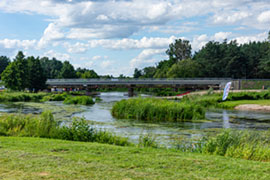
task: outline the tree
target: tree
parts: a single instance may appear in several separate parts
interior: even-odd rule
[[[13,62],[9,64],[2,74],[2,79],[7,87],[13,90],[23,90],[28,87],[28,82],[29,84],[28,77],[28,71],[27,62],[23,53],[24,52],[19,51],[15,58]]]
[[[173,65],[169,70],[167,74],[167,77],[172,78],[189,78],[200,77],[200,70],[201,68],[199,64],[195,61],[191,59],[185,59],[187,60],[183,60]]]
[[[1,75],[2,73],[6,68],[9,64],[10,62],[9,58],[5,56],[0,56],[0,78],[1,80]]]
[[[268,33],[268,38],[267,39],[270,44],[270,30]]]
[[[169,45],[169,49],[166,52],[167,56],[168,54],[171,61],[172,60],[174,63],[182,60],[185,59],[191,58],[191,49],[192,51],[191,45],[190,45],[188,40],[176,39],[174,43],[172,43]]]
[[[78,68],[76,71],[76,76],[79,78],[87,79],[90,78],[99,78],[98,74],[93,70],[89,70],[84,68],[85,69]]]
[[[76,78],[76,71],[75,71],[73,66],[67,61],[66,60],[63,64],[63,66],[60,72],[59,77],[60,78]]]
[[[134,78],[138,78],[142,76],[142,71],[136,68],[135,68],[133,76]]]
[[[143,68],[143,72],[142,75],[143,73],[143,78],[153,78],[156,72],[156,68],[151,66],[149,67],[147,67]]]
[[[51,61],[48,57],[44,57],[40,59],[40,62],[45,74],[47,79],[55,79],[59,77],[60,75],[61,70],[63,66],[63,63],[60,61],[54,58],[51,59]]]
[[[28,76],[29,78],[28,87],[31,92],[33,91],[36,92],[41,89],[44,89],[46,86],[46,76],[44,72],[44,70],[41,65],[39,58],[35,58],[32,56],[27,58],[28,66]]]

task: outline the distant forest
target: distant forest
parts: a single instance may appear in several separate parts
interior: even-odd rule
[[[225,78],[253,79],[256,78],[261,79],[266,78],[270,78],[270,31],[266,40],[262,42],[251,42],[239,45],[236,41],[230,41],[224,40],[221,44],[220,42],[210,41],[197,52],[192,54],[192,49],[189,41],[179,39],[169,45],[169,48],[166,52],[170,59],[161,61],[155,66],[146,67],[142,69],[135,69],[134,74],[134,78],[194,78],[198,77]]]

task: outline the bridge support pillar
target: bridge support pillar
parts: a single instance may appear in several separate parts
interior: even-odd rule
[[[134,87],[132,86],[131,85],[128,89],[128,95],[129,97],[133,97],[134,95]]]

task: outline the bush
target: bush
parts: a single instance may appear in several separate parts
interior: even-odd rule
[[[38,102],[47,94],[43,93],[32,93],[16,92],[0,92],[0,102],[27,102],[31,101],[34,102]]]

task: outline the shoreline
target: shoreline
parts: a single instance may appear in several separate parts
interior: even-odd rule
[[[265,105],[251,104],[241,104],[243,105],[239,105],[234,108],[236,110],[252,111],[261,111],[270,112],[270,107],[269,105]]]

